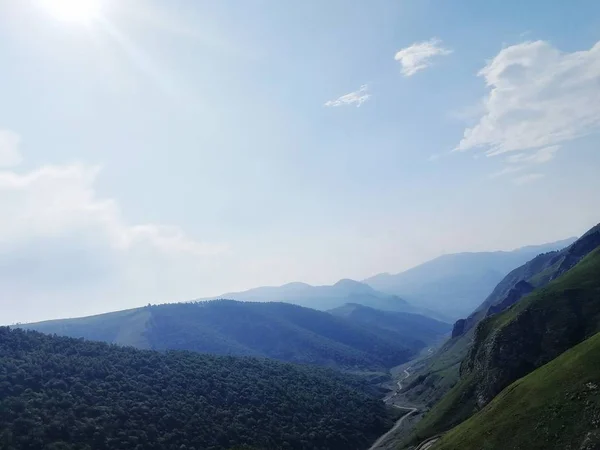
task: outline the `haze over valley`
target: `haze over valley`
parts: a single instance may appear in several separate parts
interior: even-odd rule
[[[287,0],[0,0],[0,450],[600,450],[600,1],[572,2],[445,0]]]

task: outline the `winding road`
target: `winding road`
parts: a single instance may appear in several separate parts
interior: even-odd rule
[[[415,450],[427,450],[431,448],[440,438],[441,436],[438,435],[428,439],[422,442]]]
[[[418,411],[418,409],[413,407],[406,407],[404,406],[392,405],[396,408],[409,411],[400,418],[390,430],[377,439],[377,441],[367,450],[374,450],[392,433],[400,427],[405,419]],[[402,382],[411,376],[408,370],[412,367],[408,367],[408,368],[404,370],[404,378],[397,382],[398,390],[392,394],[384,398],[384,403],[388,401],[398,393],[402,388]]]
[[[418,408],[407,406],[392,405],[396,408],[409,411],[399,419],[391,429],[376,440],[376,442],[367,450],[375,450],[395,431],[400,427],[406,418],[418,412]],[[383,401],[386,403],[392,398],[396,396],[403,388],[402,382],[409,378],[411,375],[409,371],[412,367],[411,366],[404,370],[404,376],[401,380],[397,381],[398,390],[391,394],[385,397]],[[441,435],[438,435],[427,439],[419,444],[415,450],[427,450],[434,445],[436,441],[440,439]],[[434,352],[433,348],[429,348],[428,353],[430,356]]]
[[[403,379],[397,382],[398,388],[400,391],[402,388],[402,381],[403,381],[410,377],[410,373],[407,371],[412,367],[409,367],[403,371],[405,375]]]
[[[406,414],[401,417],[391,429],[379,438],[377,440],[368,450],[374,450],[392,433],[400,427],[405,419],[415,413],[419,411],[415,408],[404,407],[395,405],[393,406],[399,409],[408,410]]]

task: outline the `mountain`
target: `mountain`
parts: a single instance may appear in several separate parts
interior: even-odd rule
[[[436,434],[458,424],[486,405],[507,386],[555,358],[600,330],[600,226],[597,226],[558,255],[553,255],[552,260],[558,257],[551,266],[551,270],[545,269],[533,276],[530,280],[551,279],[547,285],[536,289],[502,312],[485,317],[474,329],[472,344],[460,366],[460,380],[417,426],[416,433],[418,439]]]
[[[430,358],[420,367],[413,367],[416,377],[408,384],[404,394],[408,401],[433,405],[458,381],[460,366],[472,345],[477,324],[487,317],[507,309],[533,290],[542,287],[571,268],[585,256],[600,245],[600,224],[590,230],[572,244],[563,249],[540,254],[508,274],[504,278],[478,307],[467,318],[458,320],[454,326],[451,338]]]
[[[315,367],[293,365],[266,359],[210,356],[187,352],[153,352],[76,339],[44,335],[37,332],[0,328],[0,449],[16,449],[73,450],[80,449],[114,450],[127,449],[169,450],[174,449],[303,449],[363,450],[392,423],[382,402],[371,395],[359,380],[334,371]]]
[[[421,341],[422,344],[434,342],[446,333],[450,332],[451,328],[449,324],[421,315],[410,313],[376,310],[359,304],[350,303],[327,312],[336,316],[345,318],[350,321],[363,326],[378,334],[382,333],[400,342]]]
[[[362,281],[378,291],[399,296],[406,299],[415,306],[429,309],[455,319],[466,316],[474,310],[481,302],[510,271],[530,260],[539,254],[561,249],[575,242],[575,237],[549,244],[530,246],[511,251],[448,254],[427,262],[401,273],[393,275],[386,273],[377,275]]]
[[[263,303],[218,300],[194,303],[170,304],[147,307],[79,319],[71,319],[30,324],[24,327],[42,332],[90,339],[154,350],[185,350],[226,355],[261,356],[299,363],[305,363],[346,368],[361,368],[376,369],[387,368],[403,363],[434,339],[446,332],[447,326],[441,325],[437,335],[419,324],[436,322],[426,318],[414,317],[414,334],[401,334],[371,327],[323,312],[290,304],[273,302]]]
[[[585,256],[600,245],[600,225],[591,229],[569,246],[562,249],[539,254],[531,260],[510,272],[496,287],[483,303],[461,323],[455,324],[454,337],[470,330],[485,317],[505,310],[524,296],[536,288],[544,286],[573,267]]]
[[[260,287],[241,292],[232,292],[213,298],[201,299],[206,300],[227,299],[252,302],[285,302],[323,311],[339,307],[347,303],[356,303],[382,310],[411,312],[429,314],[430,312],[413,306],[398,296],[379,292],[366,284],[344,278],[333,285],[315,286],[304,283],[296,282],[276,287]]]
[[[550,362],[511,384],[481,411],[448,432],[431,450],[470,450],[493,449],[536,450],[559,450],[568,449],[591,450],[600,448],[600,334],[596,334]]]

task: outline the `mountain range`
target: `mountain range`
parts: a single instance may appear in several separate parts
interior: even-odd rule
[[[420,313],[441,319],[440,315],[422,308],[415,307],[397,295],[382,293],[364,283],[349,279],[343,279],[332,285],[315,286],[300,282],[294,282],[279,286],[268,286],[254,288],[246,291],[226,293],[216,297],[203,298],[198,300],[212,300],[225,299],[252,302],[285,302],[323,311],[336,308],[348,303],[356,303],[381,310]]]
[[[214,297],[199,299],[206,300],[227,299],[256,302],[285,302],[320,310],[330,310],[348,303],[359,304],[379,310],[409,312],[421,314],[443,321],[453,321],[470,313],[494,288],[510,271],[542,253],[561,249],[575,242],[575,237],[547,244],[529,246],[509,251],[462,253],[444,255],[398,274],[383,273],[369,278],[361,282],[349,279],[343,279],[332,285],[315,286],[301,282],[294,282],[279,286],[266,286],[238,292],[230,292]]]
[[[419,413],[398,436],[386,434],[381,438],[395,449],[465,450],[486,449],[543,450],[550,449],[597,450],[600,445],[600,224],[577,239],[505,252],[446,255],[398,276],[387,275],[360,282],[345,279],[329,287],[296,283],[223,295],[236,298],[157,305],[83,318],[44,322],[22,326],[32,331],[0,329],[0,359],[6,368],[0,377],[0,413],[0,425],[14,431],[0,434],[0,445],[15,447],[15,438],[32,446],[36,435],[63,448],[70,441],[101,448],[127,448],[133,442],[152,449],[152,440],[124,418],[131,416],[136,424],[151,420],[153,436],[159,436],[162,444],[177,442],[177,448],[202,441],[211,448],[256,450],[266,448],[364,448],[390,424],[390,412],[373,400],[374,389],[328,368],[371,375],[370,380],[382,381],[381,375],[406,362],[403,379],[394,395],[387,394],[385,401],[418,406]],[[485,285],[501,277],[453,326],[416,312],[458,314]],[[50,417],[70,420],[54,407],[60,404],[75,410],[83,420],[64,427]],[[448,340],[431,356],[421,351],[449,336]],[[438,286],[448,282],[445,302]],[[202,413],[192,413],[196,403],[202,402]],[[294,398],[281,394],[289,389],[295,390]],[[430,284],[422,277],[430,269]],[[473,291],[462,289],[472,280]],[[363,425],[356,423],[359,416],[366,416]],[[118,345],[95,344],[92,339]],[[311,364],[310,368],[285,363]],[[75,340],[55,335],[83,338]]]
[[[444,255],[405,271],[397,274],[382,273],[362,281],[380,292],[400,296],[416,307],[428,309],[455,319],[469,315],[494,288],[510,271],[532,259],[539,254],[562,249],[574,242],[575,237],[547,244],[529,246],[510,251],[460,253]]]

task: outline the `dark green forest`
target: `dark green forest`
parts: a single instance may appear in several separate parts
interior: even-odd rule
[[[373,397],[361,380],[326,369],[288,364],[260,358],[203,355],[184,351],[155,352],[71,338],[44,335],[37,332],[0,328],[0,448],[4,450],[25,450],[192,449],[216,450],[238,448],[271,449],[362,449],[390,426],[391,421],[381,401]]]

